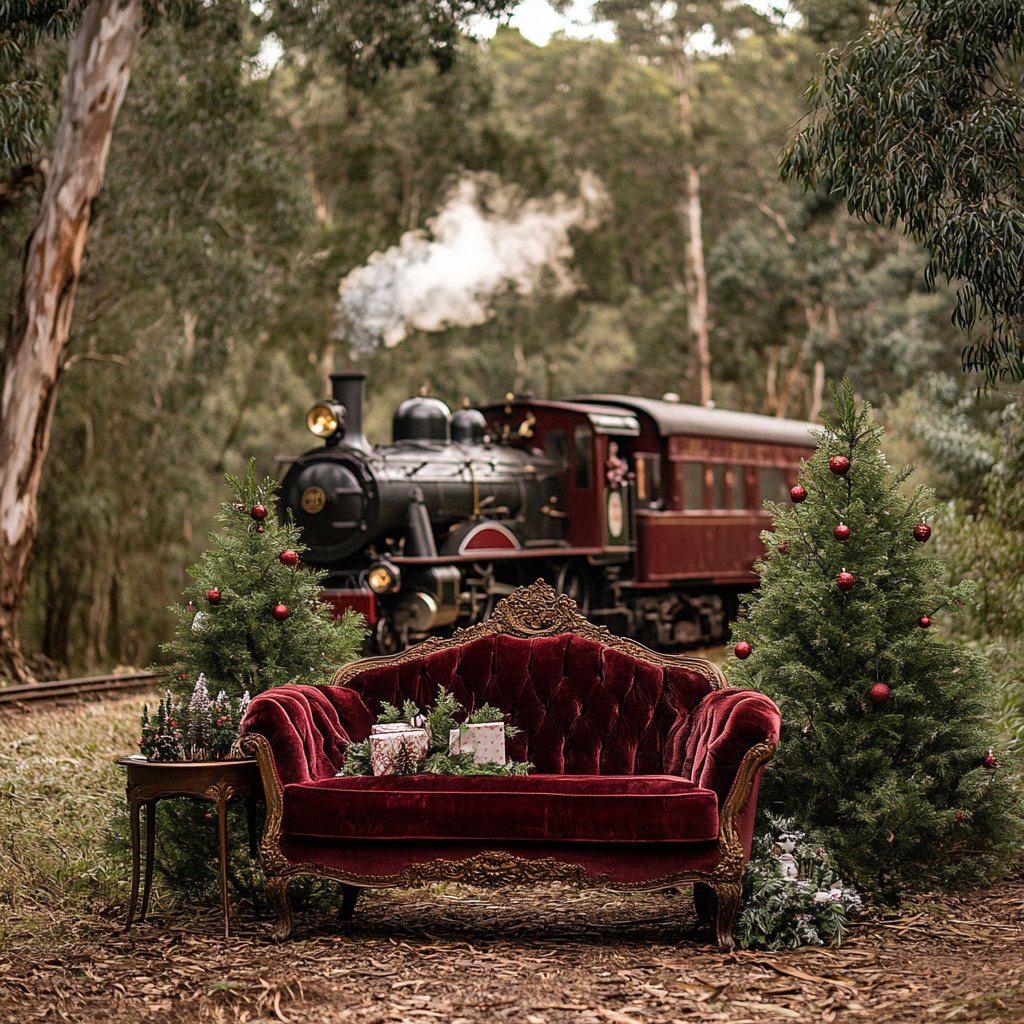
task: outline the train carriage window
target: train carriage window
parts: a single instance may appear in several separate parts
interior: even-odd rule
[[[545,432],[545,450],[548,457],[564,466],[567,464],[567,438],[566,431],[562,430],[554,430]]]
[[[728,481],[731,497],[731,509],[736,510],[742,510],[746,508],[745,466],[738,465],[729,467]]]
[[[578,426],[574,429],[573,436],[575,471],[575,485],[577,489],[589,489],[591,485],[592,441],[592,434],[590,428],[583,426]]]
[[[709,468],[711,499],[711,508],[715,510],[726,510],[726,468],[725,464],[713,464]]]
[[[705,489],[705,474],[703,464],[692,462],[682,462],[683,484],[683,510],[701,510],[706,508]]]
[[[661,491],[661,467],[660,456],[656,454],[637,454],[635,458],[636,494],[638,504],[644,507],[660,507]]]
[[[759,488],[759,507],[763,507],[764,500],[780,503],[786,503],[789,499],[789,493],[785,479],[785,471],[782,467],[762,466],[758,468]]]

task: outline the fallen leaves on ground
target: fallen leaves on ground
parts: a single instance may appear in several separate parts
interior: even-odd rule
[[[296,940],[277,946],[266,935],[266,924],[238,908],[231,940],[219,936],[216,912],[197,922],[160,918],[124,934],[105,916],[76,922],[81,938],[40,947],[27,935],[9,942],[0,953],[0,1021],[42,1020],[120,1024],[155,1021],[399,1024],[514,1022],[529,1024],[665,1024],[719,1020],[735,1024],[795,1021],[1017,1021],[1024,1020],[1024,883],[1013,882],[958,898],[925,896],[903,913],[860,922],[844,947],[721,953],[695,919],[687,893],[617,896],[559,886],[489,891],[460,887],[413,893],[389,890],[364,894],[350,923],[299,911]]]

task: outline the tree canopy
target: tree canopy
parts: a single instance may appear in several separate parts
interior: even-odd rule
[[[879,19],[859,38],[826,57],[823,75],[811,85],[814,119],[798,135],[783,159],[782,176],[845,198],[850,213],[903,229],[930,251],[929,283],[941,274],[958,285],[954,322],[970,335],[962,356],[965,369],[983,371],[990,380],[1024,377],[1024,109],[1018,61],[1024,49],[1024,5],[997,0],[902,0],[889,17]]]

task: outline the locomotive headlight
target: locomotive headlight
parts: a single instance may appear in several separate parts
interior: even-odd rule
[[[401,582],[400,570],[393,563],[382,561],[375,563],[370,567],[367,578],[367,582],[375,594],[381,595],[395,592],[400,588]]]
[[[346,419],[346,411],[343,405],[333,402],[323,402],[316,405],[310,410],[307,416],[307,427],[316,436],[322,438],[328,438],[337,432],[340,427],[344,426]]]

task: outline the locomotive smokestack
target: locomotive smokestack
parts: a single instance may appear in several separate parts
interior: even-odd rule
[[[342,441],[349,446],[369,452],[371,447],[363,432],[363,412],[366,374],[361,372],[331,374],[332,398],[345,406],[347,416]]]

